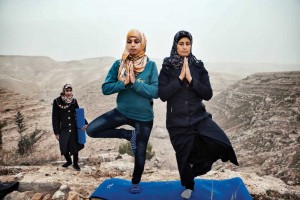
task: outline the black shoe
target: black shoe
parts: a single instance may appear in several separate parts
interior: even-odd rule
[[[71,165],[72,165],[72,162],[67,162],[61,166],[66,168]]]
[[[78,171],[80,171],[80,168],[78,164],[73,164],[73,168]]]

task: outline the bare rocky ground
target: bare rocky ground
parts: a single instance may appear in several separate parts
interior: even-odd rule
[[[0,155],[0,181],[20,181],[20,190],[11,194],[7,199],[30,199],[35,195],[34,199],[47,199],[46,194],[53,199],[82,199],[89,196],[103,180],[113,177],[120,177],[130,180],[133,166],[133,158],[126,155],[118,155],[118,146],[126,141],[114,139],[95,139],[87,138],[86,146],[80,153],[80,164],[82,169],[79,173],[71,168],[67,169],[62,168],[63,159],[59,154],[57,142],[53,135],[51,125],[51,104],[53,99],[58,96],[61,87],[65,82],[74,83],[74,93],[81,107],[85,108],[88,121],[115,107],[115,95],[105,96],[101,95],[100,88],[108,69],[112,62],[112,58],[99,58],[59,63],[48,58],[42,58],[12,57],[7,56],[0,58],[0,120],[8,123],[3,129],[3,143]],[[265,200],[278,199],[300,199],[299,188],[299,123],[299,95],[299,71],[287,73],[265,73],[252,75],[242,80],[238,76],[211,72],[211,80],[215,95],[211,102],[206,102],[207,107],[218,123],[228,134],[237,153],[240,166],[236,167],[228,163],[217,162],[213,167],[212,171],[200,178],[215,179],[222,179],[236,177],[241,177],[245,183],[253,198]],[[159,100],[154,101],[155,118],[153,130],[150,139],[155,155],[153,159],[147,162],[142,181],[171,180],[178,180],[178,175],[174,152],[169,140],[168,134],[165,128],[165,104]],[[16,130],[14,120],[17,110],[22,112],[28,128],[25,133],[29,134],[37,128],[43,130],[43,136],[33,152],[22,157],[16,153],[17,144],[20,137]],[[84,76],[90,79],[84,79],[78,72],[84,68]],[[67,67],[68,74],[63,73]],[[43,193],[38,197],[39,192]]]
[[[3,167],[1,169],[2,174],[5,170],[10,175],[4,175],[0,176],[0,181],[20,181],[19,190],[8,195],[4,199],[8,200],[13,199],[29,199],[40,193],[45,200],[47,196],[52,199],[87,199],[99,185],[103,181],[112,177],[130,180],[133,167],[133,158],[125,154],[121,156],[115,153],[99,155],[98,157],[82,158],[80,163],[81,171],[79,172],[71,168],[66,169],[61,166],[62,162],[54,162],[41,166],[25,166]],[[227,170],[214,171],[214,170],[199,178],[217,180],[226,179],[240,176],[254,199],[295,199],[299,199],[300,186],[289,186],[279,179],[271,176],[259,176],[254,173],[250,173]],[[153,161],[147,161],[145,171],[141,181],[152,181],[175,180],[179,180],[178,171],[174,170],[161,169],[157,168],[158,161],[154,159]]]

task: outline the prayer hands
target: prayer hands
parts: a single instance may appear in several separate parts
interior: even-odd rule
[[[192,80],[192,78],[189,67],[188,62],[188,60],[185,56],[183,66],[181,72],[179,76],[179,77],[182,81],[185,77],[190,84]]]
[[[127,73],[125,78],[124,85],[126,85],[130,83],[134,84],[135,80],[135,74],[134,76],[133,65],[131,61],[129,64],[129,69],[128,73]]]
[[[129,67],[130,71],[130,75],[129,73],[130,77],[130,81],[133,85],[135,81],[134,69],[133,71],[133,65],[130,65],[130,69]]]

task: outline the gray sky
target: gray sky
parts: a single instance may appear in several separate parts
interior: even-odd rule
[[[198,59],[210,62],[258,62],[281,63],[300,63],[300,0],[192,0],[188,1],[176,0],[48,0],[0,0],[0,55],[31,55],[48,56],[58,61],[73,60],[95,57],[107,56],[120,57],[125,46],[125,37],[129,29],[135,28],[144,32],[148,40],[147,51],[148,57],[161,59],[169,55],[175,33],[180,30],[187,30],[194,36],[193,52]]]

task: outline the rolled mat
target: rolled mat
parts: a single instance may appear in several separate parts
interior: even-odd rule
[[[141,193],[135,194],[128,193],[131,186],[131,181],[117,178],[111,178],[113,179],[108,179],[101,183],[95,191],[90,197],[90,199],[117,200],[182,200],[181,194],[184,190],[184,187],[182,187],[180,181],[169,181],[147,182],[141,182],[140,185],[141,189]],[[252,198],[241,178],[237,177],[231,179],[219,180],[195,179],[195,187],[190,200],[252,200]]]
[[[78,137],[78,143],[81,144],[85,144],[86,142],[86,136],[85,131],[82,131],[81,128],[85,125],[85,121],[84,110],[83,108],[78,108],[74,110],[76,111],[76,121]]]

